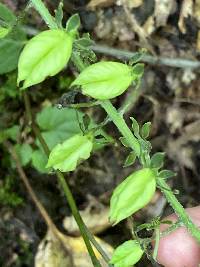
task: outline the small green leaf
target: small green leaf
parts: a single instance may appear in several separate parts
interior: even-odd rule
[[[132,120],[132,128],[134,132],[134,134],[137,138],[139,135],[139,125],[137,121],[137,120],[132,117],[129,118]]]
[[[151,167],[154,168],[155,168],[159,169],[163,166],[164,162],[165,153],[163,152],[158,152],[154,154],[151,159]]]
[[[135,240],[130,240],[125,242],[116,248],[113,254],[112,258],[110,262],[112,265],[113,263],[115,267],[129,267],[138,262],[141,258],[144,252],[143,251],[139,243]]]
[[[144,123],[141,129],[141,135],[143,139],[146,139],[149,135],[151,127],[151,122],[147,122],[145,123]]]
[[[55,20],[59,28],[62,28],[63,12],[63,2],[61,1],[58,6],[58,7],[55,12]]]
[[[78,47],[83,48],[87,48],[94,44],[94,41],[90,40],[92,39],[84,38],[85,37],[81,38],[75,41],[75,45]]]
[[[13,39],[12,39],[5,38],[0,40],[0,74],[2,74],[7,73],[16,69],[18,61],[19,56],[24,44],[23,43],[22,41],[17,41]]]
[[[48,169],[46,168],[45,167],[47,163],[48,159],[44,152],[41,150],[35,150],[32,154],[32,159],[31,157],[32,162],[31,162],[34,168],[40,172],[43,173],[48,173]]]
[[[112,195],[110,205],[110,222],[116,224],[122,220],[130,216],[140,209],[147,205],[152,198],[155,192],[156,186],[156,178],[155,174],[153,170],[148,168],[143,169],[135,172],[130,175],[120,184],[115,189]]]
[[[166,179],[176,176],[176,173],[170,170],[161,170],[163,171],[159,172],[158,176],[161,178]]]
[[[128,143],[126,138],[124,137],[120,137],[119,140],[121,141],[122,145],[128,148],[129,147],[130,147],[129,143]]]
[[[26,166],[30,161],[32,156],[32,149],[30,145],[25,143],[26,144],[19,145],[21,144],[17,144],[15,147],[17,153],[20,159],[22,166]]]
[[[40,33],[36,36],[31,39],[26,45],[21,54],[19,59],[18,70],[18,78],[17,83],[24,81],[22,89],[26,88],[39,83],[45,80],[49,76],[54,76],[64,68],[68,61],[71,55],[72,49],[72,45],[73,39],[69,34],[62,30],[55,29],[53,30],[48,30]]]
[[[77,166],[80,162],[82,160],[88,159],[92,150],[93,144],[92,140],[91,142],[91,137],[78,134],[77,134],[64,142],[64,143],[56,145],[51,152],[48,159],[47,168],[52,167],[56,170],[61,170],[59,171],[67,172],[75,170]]]
[[[144,54],[143,52],[136,52],[134,56],[130,58],[132,59],[129,60],[129,65],[132,65],[140,61],[142,58]]]
[[[4,142],[5,140],[9,138],[14,141],[17,141],[17,139],[19,135],[19,126],[17,125],[15,125],[11,127],[4,130],[0,131],[0,143]]]
[[[78,14],[75,14],[71,16],[68,20],[66,24],[66,31],[70,33],[76,33],[78,30],[80,26],[80,18]]]
[[[55,107],[48,106],[50,107],[45,107],[42,111],[37,114],[36,120],[42,132],[42,135],[50,149],[54,149],[53,148],[56,144],[60,143],[76,134],[82,133],[81,132],[78,120],[77,121],[77,116],[76,112],[78,112],[78,117],[82,123],[83,113],[80,112],[73,109],[67,108],[62,109],[60,110]]]
[[[136,155],[134,151],[130,152],[130,153],[126,159],[123,167],[127,167],[132,165],[132,163],[133,165],[135,161],[137,156]]]
[[[15,125],[7,129],[6,130],[6,135],[14,141],[17,141],[18,136],[19,138],[20,127],[17,125]]]
[[[132,68],[128,65],[116,62],[108,61],[110,62],[99,62],[91,65],[81,72],[74,82],[73,82],[71,86],[77,85],[82,87],[82,93],[84,94],[100,100],[110,99],[120,95],[127,89],[135,78],[132,74]]]
[[[7,23],[14,23],[16,21],[16,17],[13,12],[9,9],[8,8],[7,6],[1,3],[0,4],[0,19]]]
[[[140,63],[137,64],[132,67],[133,75],[137,77],[137,79],[141,77],[143,75],[144,71],[144,64]]]
[[[0,27],[0,39],[4,38],[10,31],[10,29],[8,28]]]

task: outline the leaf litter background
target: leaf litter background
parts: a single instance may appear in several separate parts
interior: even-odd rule
[[[155,64],[146,64],[144,76],[141,85],[141,92],[130,106],[126,116],[127,120],[132,114],[141,124],[147,121],[152,121],[151,140],[154,152],[159,151],[165,151],[167,156],[165,167],[175,171],[179,174],[170,181],[172,188],[181,190],[178,197],[185,207],[197,206],[200,201],[200,131],[200,78],[198,69],[187,68],[187,64],[179,68]],[[200,1],[186,0],[182,1],[136,0],[97,0],[85,1],[64,1],[64,14],[66,19],[72,14],[76,12],[80,13],[82,24],[82,32],[89,32],[98,45],[93,47],[96,52],[103,46],[136,52],[140,48],[146,48],[155,60],[157,56],[175,60],[180,58],[195,61],[200,60]],[[62,251],[50,233],[43,239],[47,231],[46,225],[32,202],[15,171],[5,148],[0,147],[1,169],[1,182],[0,197],[1,201],[0,220],[0,266],[34,266],[34,260],[36,253],[37,267],[52,266],[43,264],[43,259],[53,266],[63,266],[56,259],[49,256],[48,251]],[[115,146],[109,145],[95,152],[92,157],[67,177],[80,210],[87,224],[94,234],[99,236],[109,252],[116,246],[130,237],[130,226],[126,221],[111,229],[107,219],[109,199],[113,189],[118,183],[132,171],[132,167],[122,168],[125,159],[128,153],[118,140],[119,134],[113,125],[109,124],[106,128],[107,133],[115,137]],[[59,256],[69,262],[67,266],[78,266],[87,267],[91,266],[76,226],[70,215],[70,211],[53,174],[49,175],[37,171],[41,166],[34,166],[34,153],[42,154],[38,143],[34,141],[29,128],[25,124],[23,101],[14,87],[17,72],[13,71],[8,75],[0,75],[0,100],[1,128],[7,128],[18,124],[20,128],[19,144],[24,144],[35,151],[26,148],[30,163],[24,167],[28,177],[38,197],[59,229],[64,235],[69,253]],[[41,112],[42,108],[48,108],[51,103],[56,104],[75,74],[74,68],[71,64],[69,69],[37,86],[37,90],[31,88],[32,105],[35,112]],[[134,219],[140,223],[146,222],[155,216],[168,214],[172,211],[158,190],[150,205],[135,215]],[[36,11],[29,9],[23,19],[23,24],[28,26],[25,30],[31,35],[35,30],[47,28]],[[7,5],[16,15],[20,15],[26,5],[26,1],[3,0],[1,2]],[[102,120],[105,115],[100,109],[94,108],[86,111],[97,122]],[[64,133],[68,126],[63,124],[61,119],[61,131],[56,127],[55,138],[61,141],[66,138]],[[127,93],[115,100],[115,105],[119,107],[125,103],[131,96],[132,87]],[[104,53],[97,53],[99,59],[109,59],[116,60],[117,53],[110,57],[104,48]],[[46,3],[52,12],[59,2],[47,0]],[[157,266],[149,263],[145,258],[136,266]],[[47,134],[54,129],[53,125],[42,129]],[[78,95],[78,101],[86,101],[84,97]],[[38,113],[37,118],[41,120],[42,114]],[[75,132],[80,131],[75,124]],[[13,201],[9,199],[12,191]],[[49,142],[52,142],[50,134]]]

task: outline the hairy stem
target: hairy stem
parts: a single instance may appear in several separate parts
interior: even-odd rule
[[[193,223],[183,207],[177,199],[168,185],[165,181],[164,179],[157,179],[157,183],[165,196],[168,202],[171,206],[179,218],[179,219],[185,226],[193,237],[195,237],[198,242],[200,243],[200,229]]]
[[[104,100],[106,101],[101,101],[100,104],[102,107],[104,109],[111,119],[121,133],[126,139],[128,142],[130,146],[135,152],[139,159],[140,155],[140,145],[138,141],[129,128],[126,123],[122,116],[121,116],[109,100]]]

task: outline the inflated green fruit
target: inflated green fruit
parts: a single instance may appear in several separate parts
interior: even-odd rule
[[[133,67],[122,63],[109,61],[107,62],[102,61],[91,65],[82,71],[72,84],[72,86],[81,86],[83,94],[90,96],[96,99],[103,100],[110,99],[120,95],[130,86],[133,81],[138,80],[141,76],[136,68],[136,66],[144,64],[137,64]]]
[[[49,156],[48,162],[46,166],[46,168],[50,168],[51,167],[55,170],[59,170],[65,172],[74,171],[80,162],[89,158],[93,147],[93,139],[92,135],[88,134],[88,135],[77,134],[69,138],[61,144],[57,144],[52,150]]]
[[[138,262],[142,256],[144,252],[141,247],[139,243],[135,240],[130,240],[125,242],[116,248],[113,254],[112,258],[110,262],[112,265],[113,263],[115,267],[129,267]]]
[[[70,34],[60,29],[55,29],[51,30],[43,31],[28,41],[23,50],[20,56],[18,64],[18,77],[17,81],[18,85],[23,81],[22,89],[26,88],[39,83],[45,80],[49,76],[54,76],[63,69],[68,62],[72,52],[73,39]]]
[[[116,224],[122,220],[130,216],[142,208],[149,203],[153,196],[155,192],[156,188],[156,175],[154,170],[149,168],[145,168],[135,172],[130,175],[120,184],[115,189],[111,198],[110,207],[110,219],[111,223]]]

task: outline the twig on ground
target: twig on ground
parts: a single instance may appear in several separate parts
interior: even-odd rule
[[[36,195],[30,183],[29,182],[28,178],[25,173],[20,162],[20,160],[13,146],[10,142],[6,141],[5,142],[5,147],[8,148],[10,154],[16,164],[16,168],[20,178],[22,178],[21,179],[29,194],[29,195],[33,201],[41,215],[47,225],[49,229],[56,238],[61,244],[69,256],[72,262],[71,256],[69,252],[66,247],[66,245],[60,235],[60,231],[59,231],[54,223],[50,217],[44,206],[42,204]]]
[[[200,61],[197,61],[179,58],[178,58],[158,57],[144,54],[141,59],[141,61],[154,65],[163,65],[167,66],[172,67],[187,69],[195,69],[200,67]],[[119,59],[128,60],[132,58],[136,53],[137,52],[132,52],[124,50],[113,48],[107,46],[95,44],[96,45],[91,46],[91,49],[95,52],[101,54],[103,54],[115,57]]]

